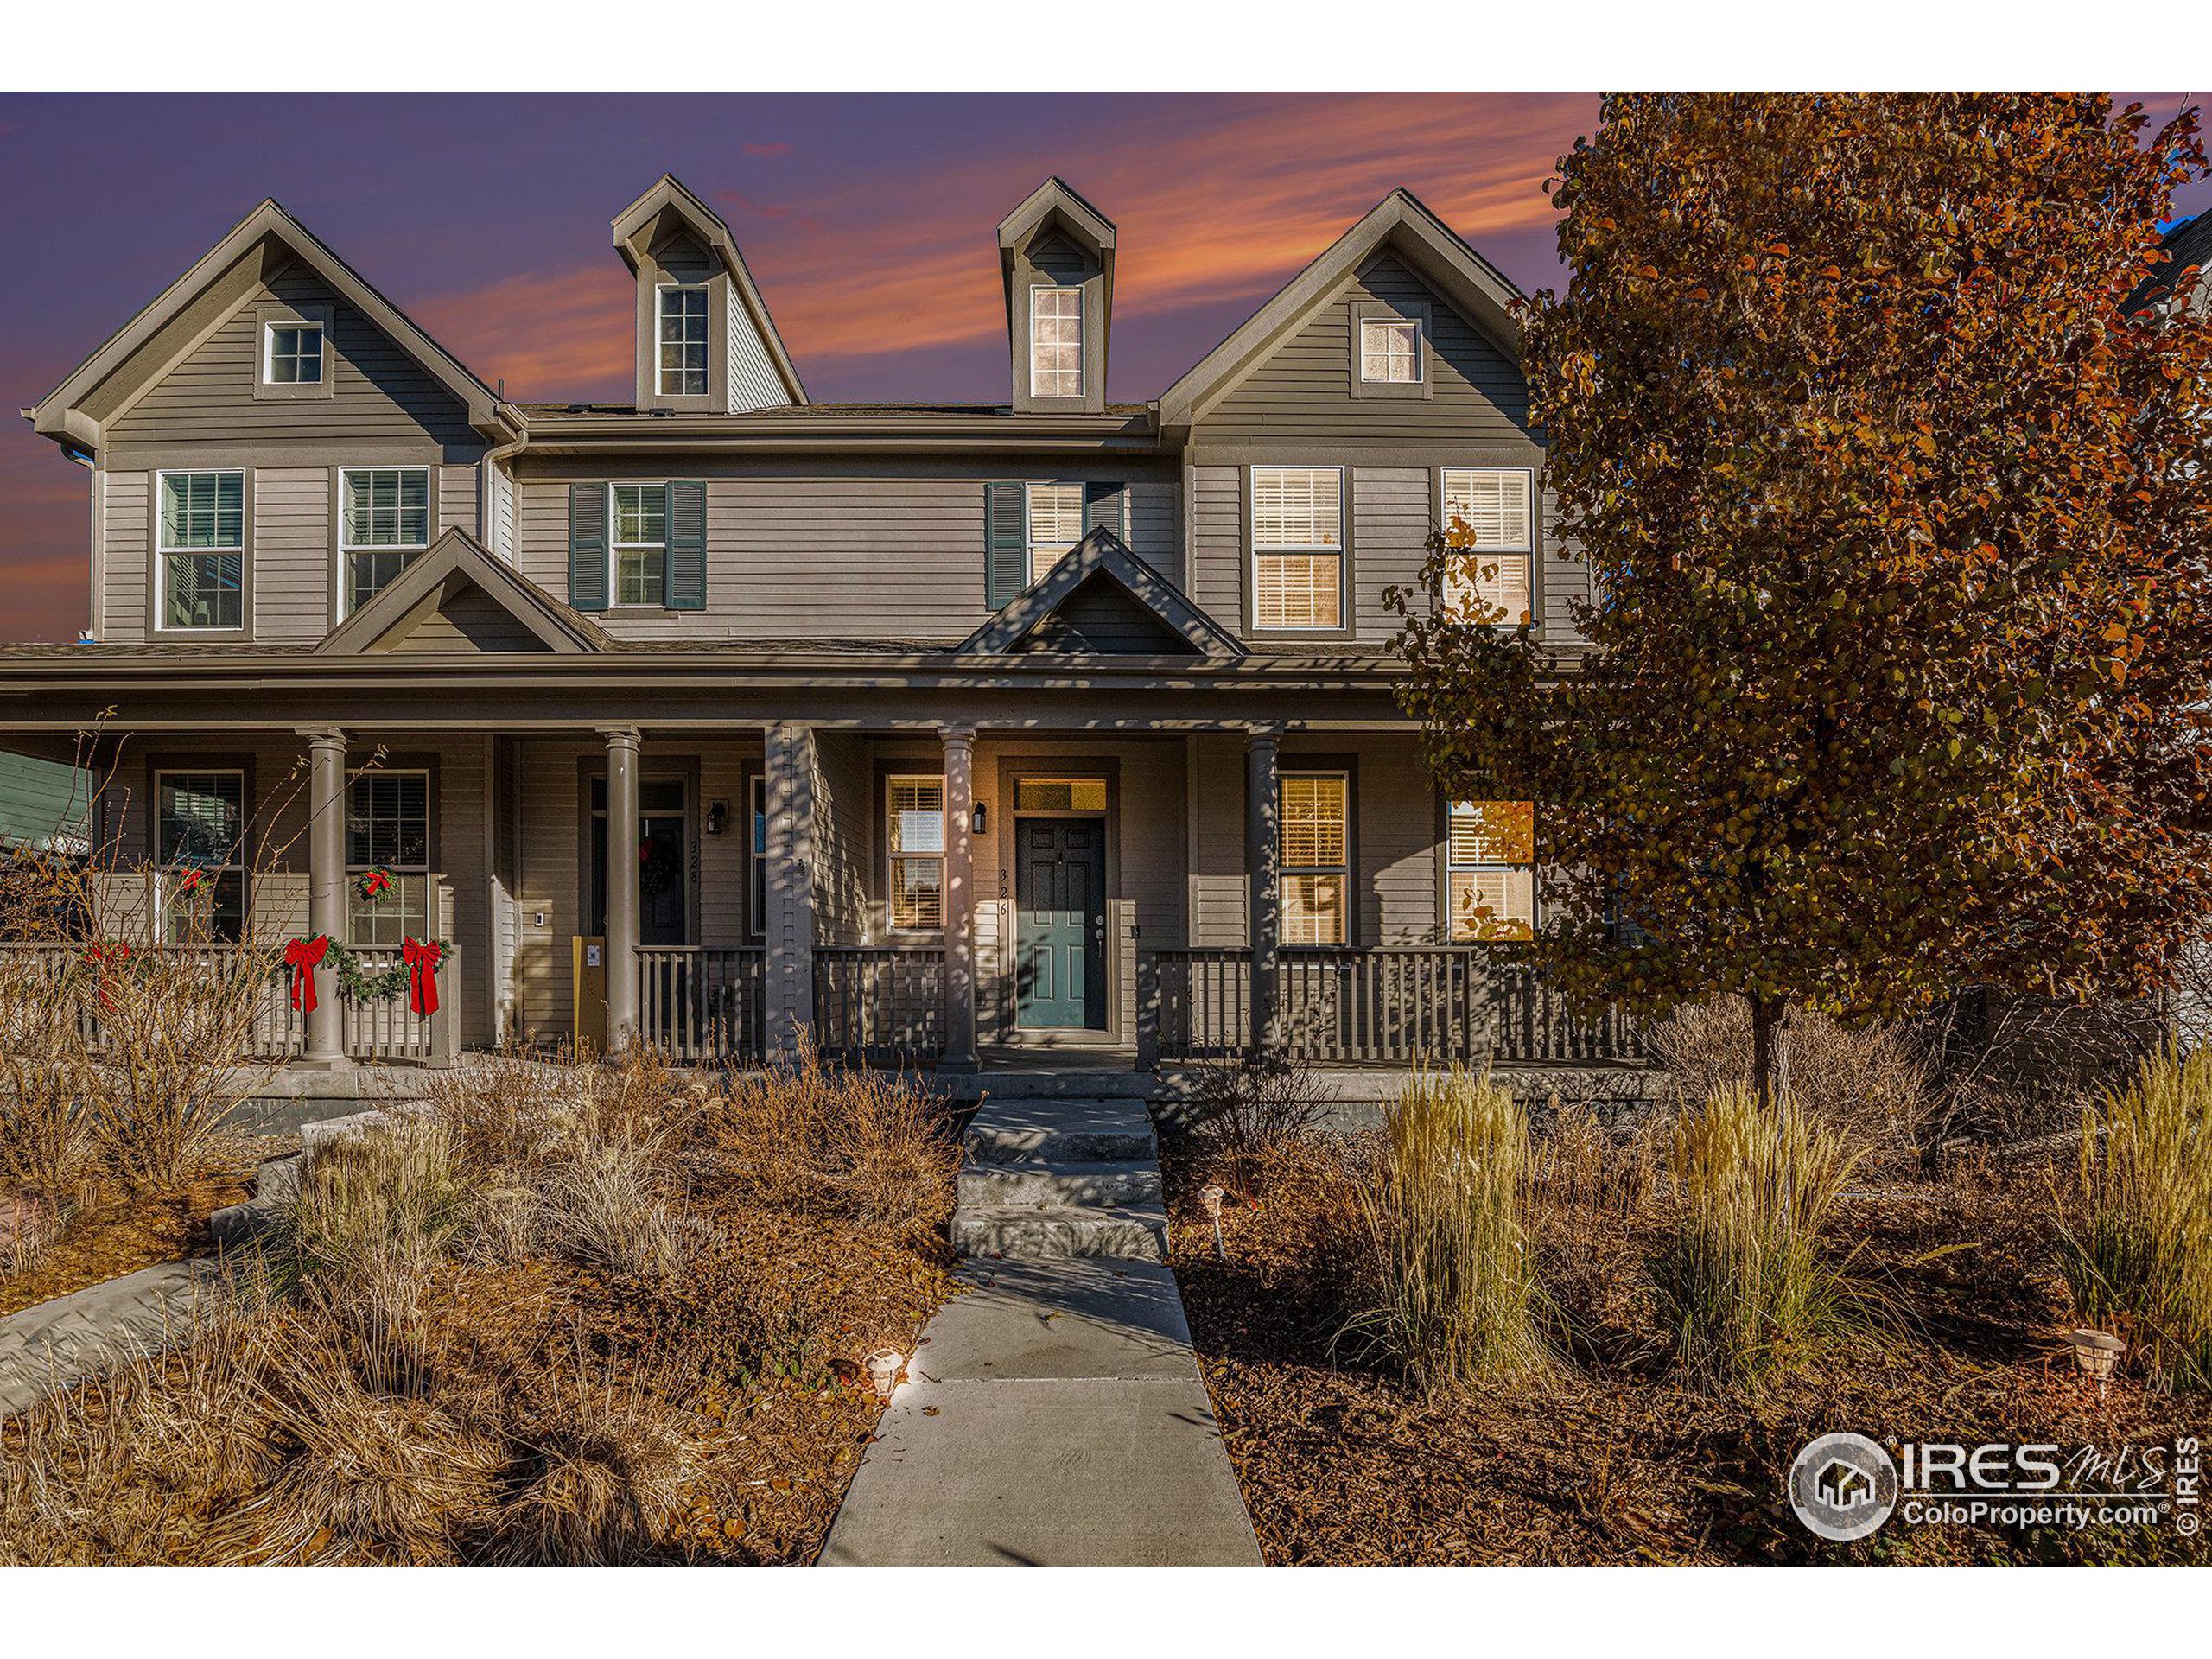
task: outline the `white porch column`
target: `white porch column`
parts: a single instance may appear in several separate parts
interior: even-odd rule
[[[781,721],[767,728],[765,739],[766,964],[765,1052],[770,1056],[795,1054],[803,1032],[814,1025],[813,988],[816,741],[811,725]]]
[[[345,834],[346,736],[340,729],[326,728],[303,732],[310,751],[308,855],[309,869],[308,937],[325,937],[334,944],[346,943],[348,931],[346,880]],[[351,1065],[344,1047],[343,1017],[335,964],[328,957],[315,971],[316,1005],[307,1019],[306,1045],[299,1064],[317,1070],[341,1070]]]
[[[1281,883],[1280,868],[1280,786],[1278,771],[1279,733],[1273,728],[1255,728],[1247,734],[1246,860],[1249,882],[1252,1047],[1257,1052],[1274,1049],[1280,1042],[1277,962],[1280,939]]]
[[[632,728],[604,728],[607,751],[606,868],[607,931],[604,975],[608,1052],[620,1052],[636,1035],[639,986],[637,961],[640,908],[639,764],[640,734]]]
[[[940,1070],[970,1073],[981,1070],[976,1046],[976,936],[972,847],[974,728],[952,725],[942,730],[945,791],[945,854],[944,1017],[945,1035]]]

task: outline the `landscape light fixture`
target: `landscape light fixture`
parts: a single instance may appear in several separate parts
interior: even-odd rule
[[[897,1351],[885,1349],[871,1353],[864,1362],[870,1381],[879,1398],[888,1399],[894,1389],[905,1363],[905,1356]]]
[[[1221,1218],[1226,1195],[1226,1189],[1217,1183],[1206,1185],[1200,1193],[1201,1200],[1212,1223],[1217,1259],[1225,1261],[1225,1245],[1223,1234]]]
[[[2067,1332],[2078,1369],[2096,1380],[2101,1396],[2105,1391],[2120,1359],[2127,1344],[2117,1336],[2098,1330],[2078,1328]]]

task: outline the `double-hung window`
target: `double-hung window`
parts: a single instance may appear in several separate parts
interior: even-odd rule
[[[661,396],[705,397],[708,393],[709,289],[705,285],[663,286],[658,289],[658,388]]]
[[[239,629],[244,626],[245,474],[241,470],[165,473],[159,474],[156,563],[158,615],[162,627],[171,629]]]
[[[1028,548],[1028,581],[1034,582],[1081,541],[1084,533],[1085,490],[1081,482],[1032,482],[1026,486]]]
[[[1342,468],[1256,467],[1251,473],[1251,522],[1255,626],[1262,630],[1337,630],[1344,625],[1344,473]]]
[[[428,939],[433,931],[429,915],[429,819],[428,776],[423,771],[378,771],[358,773],[349,783],[346,816],[346,856],[350,900],[349,938],[356,946],[398,946],[408,938]],[[392,878],[390,889],[365,899],[355,878],[376,870],[387,871]]]
[[[944,781],[941,775],[894,776],[887,780],[891,929],[895,932],[938,932],[944,925],[944,867],[946,834]]]
[[[1416,385],[1421,378],[1420,326],[1415,320],[1388,317],[1362,319],[1360,325],[1360,378],[1372,384]]]
[[[1349,874],[1349,778],[1344,772],[1287,773],[1281,779],[1281,869],[1283,944],[1334,946],[1346,943]]]
[[[667,560],[667,488],[657,486],[615,486],[612,491],[614,603],[619,606],[660,606],[664,603]]]
[[[1450,804],[1447,838],[1446,922],[1449,939],[1454,942],[1530,941],[1535,931],[1534,805],[1527,802],[1472,801]]]
[[[1034,286],[1030,289],[1031,316],[1031,396],[1039,397],[1077,397],[1084,395],[1083,292],[1081,286]]]
[[[155,781],[156,804],[156,927],[164,942],[238,941],[244,936],[245,913],[244,774],[239,770],[157,772]]]
[[[429,474],[428,467],[342,470],[341,551],[346,583],[346,611],[350,614],[397,577],[412,555],[428,547],[429,539]]]
[[[264,330],[264,381],[273,385],[320,385],[324,380],[324,330],[321,323],[308,321],[269,322]]]
[[[1445,602],[1452,613],[1465,619],[1514,626],[1531,618],[1530,571],[1533,544],[1531,473],[1522,468],[1492,469],[1448,467],[1442,472],[1443,524],[1453,555],[1445,588]],[[1479,600],[1481,615],[1472,607]]]

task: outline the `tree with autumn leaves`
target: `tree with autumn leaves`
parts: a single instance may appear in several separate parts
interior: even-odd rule
[[[1571,607],[1587,647],[1560,649],[1468,614],[1465,526],[1432,541],[1426,607],[1406,603],[1407,709],[1422,721],[1431,766],[1456,798],[1533,799],[1548,918],[1535,950],[1566,989],[1653,1014],[1719,992],[1749,999],[1758,1086],[1770,1090],[1777,1034],[1800,1006],[1853,1016],[1909,1013],[1973,981],[2055,994],[2155,991],[2212,912],[2212,751],[2196,714],[2212,702],[2212,336],[2202,318],[2157,327],[2124,315],[2126,299],[2155,264],[2175,188],[2204,171],[2193,110],[2158,129],[2099,95],[1607,96],[1597,133],[1563,158],[1555,188],[1567,289],[1536,296],[1525,320],[1524,358],[1558,538],[1586,560],[1598,602]]]

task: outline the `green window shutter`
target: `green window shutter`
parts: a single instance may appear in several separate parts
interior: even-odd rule
[[[576,483],[569,487],[569,604],[578,611],[603,612],[608,606],[608,486],[603,483]]]
[[[988,607],[995,611],[1002,608],[1027,585],[1027,533],[1026,490],[1020,482],[990,482],[985,486],[986,598]]]
[[[674,481],[666,485],[667,566],[664,593],[667,609],[698,612],[706,609],[706,485],[700,481]]]
[[[1087,533],[1103,527],[1109,530],[1126,545],[1129,543],[1128,490],[1124,483],[1114,481],[1092,481],[1084,486],[1085,510],[1084,527]]]

